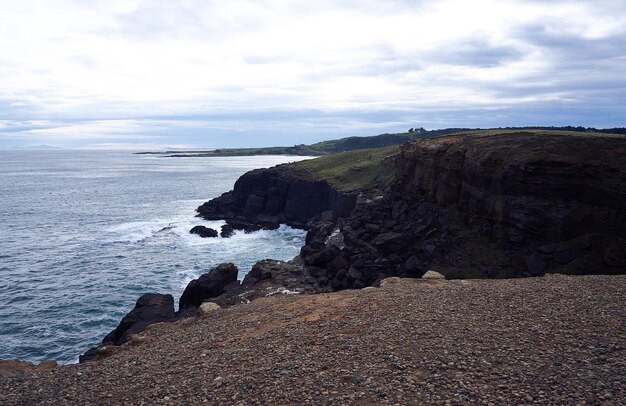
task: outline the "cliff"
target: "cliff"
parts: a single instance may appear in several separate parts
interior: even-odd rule
[[[503,228],[512,239],[524,238],[557,241],[571,239],[588,232],[600,232],[626,238],[626,138],[594,135],[535,132],[507,132],[494,135],[476,135],[471,133],[409,143],[403,145],[397,164],[397,179],[399,188],[407,200],[419,199],[424,196],[444,206],[456,205],[470,215],[478,215]]]
[[[323,224],[311,229],[301,253],[307,272],[317,278],[320,287],[329,286],[334,290],[370,286],[389,276],[419,277],[432,268],[451,278],[539,276],[547,272],[575,274],[613,274],[626,272],[626,138],[593,134],[540,131],[492,131],[464,133],[435,139],[413,141],[403,145],[396,160],[395,179],[390,190],[374,199],[364,199],[344,222]]]
[[[205,203],[197,209],[200,217],[210,220],[226,219],[246,222],[272,228],[284,223],[299,228],[305,228],[307,223],[312,219],[336,220],[349,214],[355,203],[356,195],[352,193],[341,193],[327,182],[316,179],[308,172],[283,165],[271,168],[254,170],[245,174],[237,180],[232,191],[225,193],[219,197]]]
[[[397,145],[378,149],[351,151],[305,161],[250,171],[238,179],[232,191],[205,203],[198,208],[199,216],[209,220],[225,219],[234,225],[244,228],[246,223],[271,228],[284,223],[299,228],[306,228],[309,222],[334,221],[348,217],[356,204],[356,198],[358,194],[371,189],[386,188],[393,178],[393,158],[398,152]]]

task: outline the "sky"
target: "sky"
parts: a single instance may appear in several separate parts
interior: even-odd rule
[[[349,136],[401,132],[410,128],[485,127],[540,125],[580,125],[600,128],[626,126],[626,0],[563,1],[515,0],[319,0],[313,1],[247,0],[0,0],[0,149],[46,144],[66,148],[152,150],[175,148],[202,148],[291,145]]]

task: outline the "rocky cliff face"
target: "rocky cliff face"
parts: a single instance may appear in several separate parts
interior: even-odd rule
[[[424,196],[444,206],[456,205],[469,214],[483,217],[503,229],[513,241],[522,238],[558,241],[574,238],[585,233],[600,232],[626,238],[626,138],[520,133],[514,133],[482,137],[459,135],[408,143],[403,146],[397,164],[398,186],[407,200],[415,200]]]
[[[392,190],[376,199],[363,200],[348,219],[338,224],[320,224],[311,230],[301,253],[307,272],[317,278],[319,284],[335,290],[368,286],[388,276],[418,277],[432,268],[454,278],[538,276],[548,272],[579,274],[599,273],[610,274],[626,272],[626,139],[594,136],[526,133],[512,133],[488,136],[460,135],[411,142],[404,145],[396,162],[396,179]]]
[[[317,180],[304,170],[296,169],[287,165],[280,165],[272,168],[255,170],[245,174],[237,180],[233,190],[198,207],[199,216],[209,220],[227,219],[257,224],[272,228],[284,223],[295,227],[304,228],[310,220],[336,220],[349,215],[356,202],[356,194],[339,192],[325,181]]]

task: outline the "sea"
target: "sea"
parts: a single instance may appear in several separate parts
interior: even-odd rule
[[[95,345],[131,310],[140,294],[152,292],[173,294],[176,303],[188,282],[223,262],[232,262],[238,266],[240,280],[257,261],[268,258],[287,261],[297,255],[305,239],[305,231],[282,226],[277,230],[264,230],[247,234],[238,231],[230,238],[201,238],[188,232],[194,225],[204,225],[219,230],[223,222],[197,219],[195,209],[202,203],[231,189],[238,177],[249,170],[305,159],[291,156],[213,157],[172,158],[110,151],[0,151],[0,359],[19,359],[34,362],[53,359],[60,363],[75,363],[82,352]]]

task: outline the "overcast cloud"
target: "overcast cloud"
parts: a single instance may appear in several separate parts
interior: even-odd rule
[[[44,144],[68,147],[119,148],[203,147],[288,145],[338,137],[402,131],[419,125],[427,128],[526,125],[577,125],[603,127],[626,126],[626,1],[518,1],[460,0],[416,1],[323,0],[317,1],[94,0],[72,1],[3,0],[0,4],[0,148]]]

